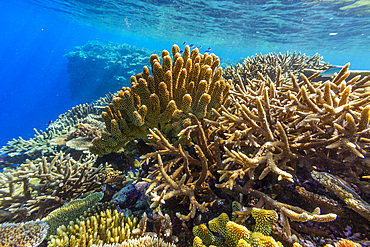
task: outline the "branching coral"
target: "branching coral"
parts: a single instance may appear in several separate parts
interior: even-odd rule
[[[311,57],[304,54],[294,52],[293,54],[288,52],[285,54],[269,53],[265,55],[260,54],[255,56],[247,57],[243,62],[243,64],[237,64],[234,69],[234,65],[229,66],[225,69],[224,76],[225,78],[230,79],[234,81],[238,80],[238,75],[244,80],[250,80],[258,78],[258,73],[260,73],[264,76],[267,76],[271,78],[275,78],[277,74],[276,68],[279,67],[281,68],[283,76],[287,76],[290,74],[297,74],[302,73],[306,69],[325,70],[331,67],[328,63],[323,64],[321,60],[324,59],[317,54]]]
[[[133,217],[125,217],[123,213],[118,213],[117,210],[112,211],[108,209],[86,218],[82,217],[67,224],[60,225],[56,232],[59,235],[53,235],[50,237],[49,246],[91,246],[94,244],[101,244],[120,243],[127,239],[133,238],[137,238],[137,235],[132,232],[138,225],[138,219]]]
[[[8,223],[4,223],[0,225],[0,245],[5,247],[10,246],[15,246],[34,247],[39,246],[43,241],[46,236],[49,227],[45,222],[39,221],[29,221],[29,222],[13,224]]]
[[[329,157],[346,162],[352,161],[359,158],[363,160],[369,149],[370,135],[369,137],[370,96],[363,90],[370,86],[370,77],[366,77],[360,80],[358,76],[346,82],[345,79],[349,76],[348,64],[330,81],[313,83],[312,79],[319,74],[307,78],[301,73],[302,81],[298,83],[293,75],[289,84],[281,75],[281,70],[279,69],[274,83],[260,74],[258,80],[249,81],[245,86],[240,78],[240,84],[236,86],[236,91],[232,93],[234,97],[234,107],[222,108],[218,122],[210,122],[223,138],[219,143],[226,146],[226,162],[229,163],[227,171],[222,171],[223,175],[221,180],[227,180],[222,186],[232,187],[237,177],[243,177],[246,172],[252,179],[255,168],[262,164],[266,164],[265,168],[259,176],[261,180],[271,171],[292,182],[292,174],[286,172],[294,169],[294,162],[297,157],[322,154]],[[240,151],[229,151],[229,148],[236,149]]]
[[[9,166],[16,163],[22,163],[27,159],[35,159],[38,157],[49,155],[57,151],[56,138],[75,131],[74,126],[80,123],[91,123],[91,116],[97,114],[101,114],[102,110],[112,99],[112,94],[109,94],[104,97],[97,100],[92,104],[77,105],[67,112],[60,115],[56,121],[49,125],[46,131],[39,131],[34,129],[35,134],[33,138],[25,140],[21,137],[8,142],[8,144],[0,149],[0,154],[6,157],[6,165]],[[63,146],[65,143],[63,137]]]
[[[0,195],[0,208],[15,213],[17,218],[14,220],[20,220],[25,217],[32,219],[44,217],[47,213],[69,201],[93,190],[102,185],[97,179],[100,173],[110,169],[107,164],[96,167],[93,166],[97,157],[92,154],[83,159],[75,160],[70,156],[60,152],[49,162],[47,158],[39,159],[33,162],[29,161],[25,164],[21,165],[14,170],[10,169],[1,174]]]
[[[90,150],[94,153],[101,155],[117,151],[129,141],[135,139],[146,138],[150,128],[161,126],[162,130],[170,136],[175,137],[178,132],[191,124],[188,113],[194,113],[198,118],[209,117],[212,109],[217,109],[226,102],[231,84],[222,78],[222,69],[218,67],[220,60],[216,55],[200,54],[198,49],[191,50],[187,45],[181,57],[179,46],[174,45],[172,49],[172,60],[168,51],[164,50],[162,54],[162,65],[158,55],[152,55],[150,61],[152,68],[153,76],[149,74],[149,69],[144,67],[143,72],[131,78],[131,87],[123,87],[102,116],[105,122],[108,133],[103,134],[101,138],[94,139],[93,146]]]

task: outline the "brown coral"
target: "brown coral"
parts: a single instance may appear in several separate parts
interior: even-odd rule
[[[187,45],[181,57],[179,46],[174,45],[172,49],[172,60],[168,51],[164,50],[162,54],[162,65],[158,55],[152,55],[150,59],[153,76],[149,74],[149,69],[144,67],[143,72],[131,78],[131,87],[123,87],[113,101],[102,115],[105,122],[108,133],[103,133],[102,138],[94,138],[93,147],[89,149],[94,153],[101,155],[116,151],[123,147],[129,141],[135,139],[146,138],[150,128],[161,126],[165,133],[175,137],[177,133],[191,123],[187,113],[192,113],[201,119],[206,116],[210,117],[212,109],[217,109],[227,100],[231,85],[222,78],[222,68],[217,68],[220,63],[219,58],[213,54],[200,54],[198,49],[191,50]]]
[[[41,218],[54,209],[73,199],[77,198],[95,189],[101,185],[97,178],[100,173],[110,169],[107,164],[103,164],[98,167],[93,166],[97,158],[96,156],[92,155],[76,160],[62,152],[55,155],[50,162],[46,157],[33,161],[29,161],[21,165],[14,170],[10,169],[1,174],[0,195],[0,208],[15,213],[16,218],[14,220],[21,220],[22,216],[30,219]]]

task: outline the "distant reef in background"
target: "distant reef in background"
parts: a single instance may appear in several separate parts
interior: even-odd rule
[[[115,92],[123,86],[128,86],[129,80],[131,76],[141,72],[143,66],[148,65],[149,58],[153,51],[124,44],[119,44],[106,41],[103,42],[93,41],[81,46],[76,46],[73,51],[67,53],[65,56],[68,60],[69,85],[72,99],[81,102],[90,102],[97,99],[108,92]]]

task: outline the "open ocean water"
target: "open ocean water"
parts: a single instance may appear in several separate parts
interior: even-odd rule
[[[351,69],[370,70],[370,1],[342,1],[286,0],[263,1],[251,0],[219,1],[178,1],[148,0],[144,1],[108,0],[75,1],[49,0],[0,1],[0,81],[1,85],[0,96],[1,107],[0,116],[0,146],[6,145],[7,141],[20,136],[27,139],[33,136],[33,128],[44,130],[48,121],[53,120],[76,104],[85,103],[72,101],[68,86],[67,59],[63,56],[76,46],[80,46],[89,41],[108,41],[128,44],[153,50],[171,49],[172,44],[192,43],[205,49],[212,46],[212,51],[222,58],[228,58],[234,61],[259,53],[295,51],[305,53],[311,56],[318,53],[324,57],[324,61],[339,66],[351,61]]]

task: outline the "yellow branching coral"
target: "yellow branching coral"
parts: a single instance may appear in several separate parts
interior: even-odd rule
[[[88,209],[93,206],[100,201],[103,197],[103,192],[96,192],[89,195],[83,199],[77,199],[73,200],[65,205],[51,212],[49,215],[42,219],[42,220],[48,224],[50,228],[47,235],[55,234],[58,227],[62,225],[68,225],[69,222],[75,220],[81,215]]]
[[[244,226],[229,220],[227,214],[223,213],[218,217],[208,222],[210,232],[204,224],[193,227],[193,233],[195,237],[193,244],[194,247],[200,247],[204,246],[203,243],[209,246],[218,246],[239,247],[248,246],[257,247],[282,246],[281,242],[277,242],[270,236],[268,236],[271,232],[272,227],[277,219],[277,212],[270,210],[266,210],[253,207],[252,214],[256,221],[255,231],[253,233]],[[223,236],[224,239],[216,239],[211,231],[219,233]]]
[[[108,209],[87,218],[81,217],[73,222],[72,221],[67,225],[62,225],[58,227],[57,232],[58,235],[53,235],[50,237],[49,246],[92,246],[93,244],[97,244],[104,245],[102,244],[121,243],[128,239],[138,237],[131,232],[138,227],[138,219],[134,217],[125,217],[123,213],[118,213],[117,210],[112,211]]]
[[[0,225],[0,246],[3,247],[12,246],[35,247],[41,244],[46,236],[49,227],[45,222],[39,221],[28,221],[30,222],[20,223],[15,224],[13,223],[4,223]]]
[[[162,239],[154,236],[145,236],[135,239],[128,239],[121,243],[117,244],[102,244],[92,245],[92,247],[176,247],[176,245],[171,243],[166,242]]]
[[[191,51],[187,45],[181,57],[179,46],[174,45],[172,49],[172,60],[168,51],[164,50],[162,54],[162,65],[158,55],[151,55],[150,60],[153,76],[149,74],[149,69],[145,66],[142,73],[131,77],[131,87],[123,87],[102,115],[105,122],[108,133],[104,133],[101,138],[95,138],[90,151],[102,155],[119,150],[128,141],[141,138],[146,139],[149,129],[160,126],[174,137],[180,130],[188,125],[188,113],[193,113],[199,118],[211,115],[212,109],[218,109],[228,98],[231,83],[225,81],[222,77],[222,68],[217,68],[221,62],[215,54],[200,54],[197,48]]]

